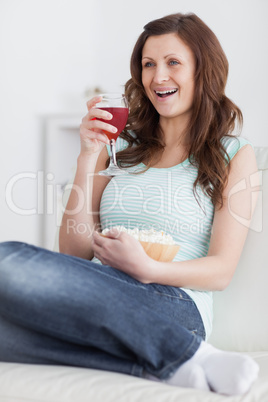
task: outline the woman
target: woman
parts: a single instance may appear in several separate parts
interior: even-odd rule
[[[257,170],[253,149],[247,141],[231,136],[236,124],[242,124],[242,113],[224,94],[228,71],[228,62],[216,37],[206,25],[194,14],[175,14],[153,21],[146,25],[134,48],[131,60],[131,78],[126,85],[126,93],[130,106],[127,130],[118,141],[119,148],[118,159],[121,166],[134,174],[108,179],[95,173],[105,168],[108,157],[107,147],[108,141],[102,130],[116,132],[115,128],[109,124],[110,114],[95,107],[100,98],[96,97],[87,103],[88,111],[81,124],[81,146],[73,189],[70,195],[60,230],[60,254],[19,243],[1,244],[0,323],[2,338],[0,344],[0,360],[36,363],[65,364],[117,371],[180,386],[209,390],[228,395],[242,394],[248,390],[258,376],[258,365],[248,357],[233,353],[219,351],[207,343],[212,324],[212,290],[223,290],[231,280],[241,253],[248,229],[233,217],[238,213],[241,217],[252,211],[250,188],[238,193],[229,198],[228,194],[235,184],[242,180],[247,181]],[[113,228],[119,224],[129,227],[148,228],[152,227],[169,232],[182,247],[172,263],[153,261],[134,238]],[[111,228],[107,237],[100,236],[96,229]],[[81,205],[78,195],[82,189],[86,202]]]

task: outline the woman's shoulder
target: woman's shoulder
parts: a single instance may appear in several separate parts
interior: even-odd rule
[[[253,146],[251,142],[245,138],[244,137],[236,136],[225,136],[221,140],[225,150],[229,158],[229,160],[233,159],[233,158],[237,153],[240,149],[247,145],[250,145],[253,149]]]

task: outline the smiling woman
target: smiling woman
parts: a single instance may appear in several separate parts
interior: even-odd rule
[[[181,145],[177,151],[177,160],[172,154],[167,156],[171,163],[178,163],[190,156],[198,165],[198,173],[194,188],[199,184],[210,196],[214,205],[222,204],[222,191],[226,184],[230,166],[225,164],[226,152],[222,143],[222,138],[229,134],[233,133],[235,126],[242,126],[243,119],[241,111],[225,94],[229,65],[225,54],[216,36],[206,24],[197,16],[193,14],[174,14],[148,23],[136,43],[131,58],[131,71],[132,77],[126,84],[126,93],[129,97],[130,106],[129,129],[135,132],[135,138],[126,133],[124,137],[131,146],[118,154],[119,164],[134,165],[146,160],[147,167],[162,167],[159,163],[163,153],[167,150],[167,145],[174,150],[179,140]],[[181,114],[181,124],[176,124],[176,120],[161,120],[165,126],[157,123],[162,119],[156,108],[152,106],[154,101],[158,106],[162,100],[151,88],[162,91],[167,89],[178,90],[172,97],[179,99],[183,97],[188,104],[181,107],[186,111],[191,109],[191,113]],[[171,132],[176,132],[176,137],[172,142],[171,135],[164,135],[168,125]],[[169,105],[168,101],[162,104],[166,115]],[[150,148],[149,153],[147,145],[150,141]],[[154,82],[150,80],[154,74]],[[161,83],[156,83],[160,77]],[[175,77],[181,81],[176,82]],[[184,89],[190,92],[185,93]]]
[[[247,236],[250,218],[245,226],[238,217],[253,213],[252,190],[249,185],[242,191],[235,191],[237,183],[251,183],[257,169],[254,151],[248,141],[232,135],[236,123],[242,123],[241,111],[224,94],[228,71],[228,62],[217,39],[210,29],[194,14],[174,14],[151,22],[146,25],[134,48],[131,59],[131,78],[126,84],[125,93],[130,109],[126,130],[118,138],[118,159],[125,174],[109,178],[98,175],[105,167],[109,154],[106,132],[113,133],[112,115],[98,107],[100,96],[87,101],[88,112],[80,125],[81,150],[77,160],[76,175],[60,228],[60,253],[54,253],[22,243],[8,243],[0,245],[0,334],[4,334],[0,343],[0,360],[12,362],[63,364],[115,371],[177,386],[190,387],[229,395],[242,394],[248,391],[258,374],[258,365],[248,356],[221,351],[206,343],[212,328],[212,290],[224,290],[231,281]],[[146,253],[141,243],[127,232],[112,230],[114,226],[123,226],[127,229],[156,230],[171,236],[180,248],[172,261],[158,261]],[[83,195],[83,202],[79,204],[78,189]],[[97,232],[105,229],[106,237]]]
[[[193,101],[195,85],[195,58],[192,50],[174,33],[149,37],[144,45],[142,53],[142,83],[147,96],[159,114],[161,127],[167,123],[166,119],[173,119],[172,124],[179,126],[180,133],[177,129],[177,139],[182,142],[191,112]]]

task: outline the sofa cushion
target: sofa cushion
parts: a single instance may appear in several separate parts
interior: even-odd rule
[[[0,363],[0,402],[7,402],[170,402],[174,401],[191,402],[238,402],[242,400],[246,402],[266,401],[268,393],[268,353],[263,352],[251,354],[260,366],[260,374],[249,393],[243,396],[228,397],[210,392],[172,386],[127,375],[103,371],[70,367]]]
[[[220,348],[228,350],[247,351],[255,351],[268,350],[268,322],[267,318],[268,296],[267,288],[268,280],[268,164],[268,147],[255,148],[256,155],[260,176],[261,185],[257,204],[244,248],[236,271],[230,285],[223,292],[215,292],[214,297],[214,327],[209,342]]]

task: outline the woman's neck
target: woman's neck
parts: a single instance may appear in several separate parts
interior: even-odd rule
[[[188,157],[189,146],[186,131],[187,125],[177,119],[167,119],[161,118],[159,122],[164,138],[165,145],[163,150],[159,153],[154,156],[150,162],[150,167],[164,168],[171,167],[177,165],[183,161]]]
[[[186,131],[188,124],[188,119],[185,121],[181,119],[172,119],[160,118],[160,119],[159,123],[164,137],[164,141],[167,148],[175,146],[186,147],[187,147],[187,138]]]

